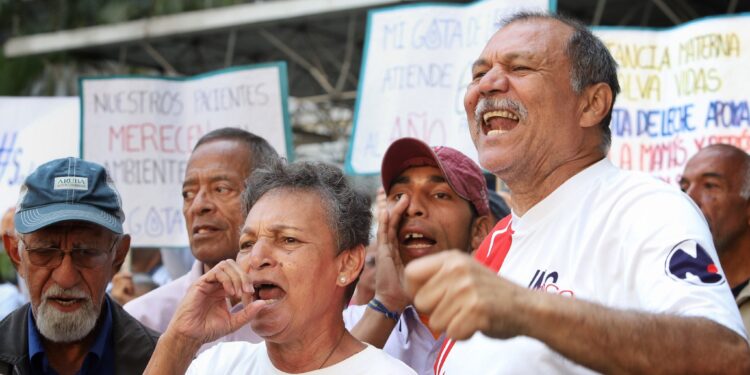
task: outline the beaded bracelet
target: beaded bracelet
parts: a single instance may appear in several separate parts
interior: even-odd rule
[[[398,321],[400,314],[396,312],[388,310],[387,307],[378,300],[374,298],[366,305],[372,309],[383,314],[388,318]]]

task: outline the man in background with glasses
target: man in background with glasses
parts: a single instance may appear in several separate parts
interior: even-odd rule
[[[74,158],[64,158],[45,163],[28,176],[22,187],[15,215],[16,243],[7,232],[3,234],[3,240],[13,264],[28,286],[30,303],[18,309],[0,323],[0,373],[27,374],[91,374],[142,373],[156,344],[156,335],[133,318],[105,294],[106,286],[123,262],[130,246],[130,235],[122,233],[124,217],[120,198],[106,170],[100,165]]]

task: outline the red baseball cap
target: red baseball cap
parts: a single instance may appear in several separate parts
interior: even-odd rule
[[[404,170],[412,167],[427,166],[438,167],[453,190],[462,198],[472,204],[480,216],[488,215],[490,211],[486,183],[480,168],[474,161],[459,151],[449,147],[441,146],[431,147],[419,139],[411,138],[401,138],[392,143],[387,150],[384,156],[381,169],[381,180],[387,195],[393,182]]]

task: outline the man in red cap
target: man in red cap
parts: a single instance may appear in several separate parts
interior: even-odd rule
[[[429,329],[427,324],[429,317],[418,313],[411,305],[411,301],[402,288],[403,266],[415,259],[450,249],[458,249],[469,253],[478,246],[490,230],[491,222],[486,184],[480,169],[475,162],[457,150],[447,147],[431,147],[417,139],[403,138],[394,142],[385,153],[381,171],[382,182],[387,196],[387,208],[379,213],[379,225],[377,239],[376,297],[367,305],[350,307],[344,312],[346,325],[360,339],[383,349],[392,356],[404,362],[420,374],[433,374],[432,366],[441,343],[440,334]]]

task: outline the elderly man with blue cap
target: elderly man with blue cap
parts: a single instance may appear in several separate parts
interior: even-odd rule
[[[45,163],[29,175],[22,186],[15,216],[15,240],[7,233],[3,234],[3,241],[18,272],[28,285],[30,303],[16,310],[0,323],[0,374],[121,374],[142,373],[156,344],[156,335],[133,318],[105,294],[106,286],[123,262],[130,245],[130,237],[123,232],[124,216],[119,195],[106,170],[100,165],[74,158],[64,158]]]

